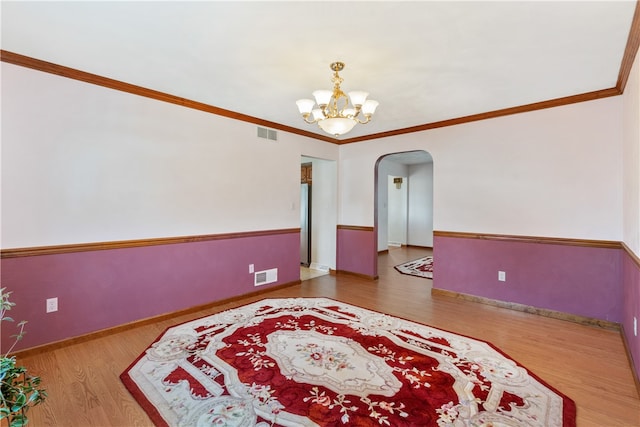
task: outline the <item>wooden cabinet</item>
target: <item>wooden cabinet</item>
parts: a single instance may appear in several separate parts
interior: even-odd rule
[[[304,184],[311,184],[312,182],[312,163],[305,163],[301,165],[301,183]]]

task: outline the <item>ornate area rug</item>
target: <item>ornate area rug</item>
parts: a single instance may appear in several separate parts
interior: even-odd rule
[[[410,261],[394,266],[396,270],[403,274],[411,275],[419,277],[433,279],[433,256],[427,256],[414,260]]]
[[[324,298],[298,298],[294,299],[268,299],[169,328],[120,376],[124,384],[157,425],[162,426],[450,426],[575,426],[575,404],[488,343]]]

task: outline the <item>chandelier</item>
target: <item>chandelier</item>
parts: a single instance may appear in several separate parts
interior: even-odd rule
[[[306,123],[317,123],[322,130],[336,137],[351,131],[357,123],[364,124],[369,122],[379,103],[373,100],[367,100],[368,93],[361,91],[349,91],[348,96],[339,88],[343,80],[338,73],[346,66],[341,62],[335,62],[329,65],[334,74],[331,80],[334,84],[333,91],[327,90],[317,90],[312,93],[316,100],[302,99],[295,102]],[[316,103],[318,107],[314,109]]]

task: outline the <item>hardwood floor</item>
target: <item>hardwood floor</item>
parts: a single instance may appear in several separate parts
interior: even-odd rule
[[[19,357],[19,363],[28,367],[31,372],[41,376],[49,394],[47,401],[29,412],[31,426],[149,426],[153,424],[120,382],[119,375],[169,326],[265,298],[278,297],[327,297],[423,323],[490,342],[576,402],[578,426],[640,426],[640,401],[621,337],[620,332],[602,329],[442,296],[431,296],[431,280],[399,274],[393,269],[394,265],[429,254],[428,250],[416,248],[400,248],[379,256],[379,280],[373,281],[349,275],[326,275],[305,281],[297,285],[219,305],[205,310],[148,324],[45,352]]]

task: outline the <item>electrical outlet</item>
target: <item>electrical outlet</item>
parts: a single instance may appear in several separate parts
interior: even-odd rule
[[[249,264],[249,272],[250,274],[254,273],[254,264]]]
[[[46,313],[49,313],[58,311],[58,298],[56,297],[54,298],[50,298],[46,300]]]
[[[504,271],[498,271],[498,280],[503,282],[506,281],[506,272]]]

